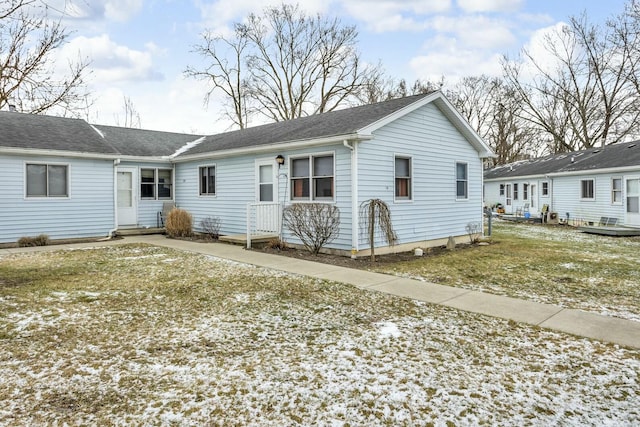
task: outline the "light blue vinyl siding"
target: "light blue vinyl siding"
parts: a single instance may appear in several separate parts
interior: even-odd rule
[[[388,203],[391,208],[393,225],[399,238],[399,244],[465,235],[467,223],[482,221],[482,164],[477,152],[436,106],[429,104],[406,115],[374,132],[375,139],[360,143],[358,156],[359,164],[359,204],[368,199],[379,198]],[[394,155],[412,157],[412,183],[413,189],[411,201],[394,201]],[[456,162],[468,163],[468,200],[456,200]],[[361,230],[359,246],[364,249],[368,245],[366,236]],[[382,242],[378,239],[376,246],[381,246]]]
[[[619,222],[623,223],[625,219],[625,208],[624,204],[619,204],[615,205],[611,203],[611,180],[612,176],[624,178],[622,174],[592,174],[588,175],[580,175],[556,177],[553,178],[553,211],[557,212],[560,218],[565,219],[568,212],[570,223],[579,222],[593,222],[597,224],[601,217],[613,217],[618,218]],[[594,200],[585,200],[581,199],[581,181],[585,179],[594,179]]]
[[[288,166],[290,157],[323,153],[334,153],[334,173],[335,199],[334,203],[339,207],[341,216],[340,237],[326,247],[338,249],[351,250],[351,181],[350,172],[351,152],[344,145],[332,145],[301,150],[281,151],[255,156],[251,155],[195,161],[176,164],[176,176],[175,183],[178,206],[192,213],[195,231],[201,231],[200,221],[208,216],[221,218],[221,234],[246,234],[247,204],[256,202],[256,160],[272,160],[278,155],[283,155],[287,161],[278,171],[278,203],[290,204],[290,176]],[[216,165],[216,196],[199,195],[199,166]],[[285,230],[284,235],[285,240],[294,243],[299,243],[296,238]]]
[[[52,239],[82,238],[87,237],[106,236],[114,223],[113,160],[97,160],[54,157],[0,156],[0,243],[16,242],[20,237],[46,234]],[[69,190],[69,198],[25,198],[25,167],[26,163],[68,164]]]

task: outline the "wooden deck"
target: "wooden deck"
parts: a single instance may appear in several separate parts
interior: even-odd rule
[[[623,237],[636,236],[640,236],[640,228],[636,228],[616,226],[597,226],[581,226],[577,227],[580,231],[591,234],[603,235],[612,236]]]

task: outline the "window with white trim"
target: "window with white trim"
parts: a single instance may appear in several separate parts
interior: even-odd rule
[[[504,196],[505,194],[505,184],[500,184],[499,187],[499,194],[500,196]]]
[[[529,184],[525,183],[523,185],[523,200],[528,200],[529,198]]]
[[[411,181],[412,171],[411,158],[409,157],[396,156],[394,164],[395,174],[395,200],[412,200]]]
[[[549,182],[545,181],[543,181],[542,184],[542,196],[548,197],[549,193]]]
[[[291,199],[295,201],[310,200],[331,201],[334,197],[334,158],[333,154],[324,154],[293,158],[291,159]]]
[[[592,200],[595,198],[594,185],[594,180],[592,179],[587,179],[585,180],[581,180],[581,199],[588,200]]]
[[[172,169],[148,168],[141,168],[140,173],[141,178],[140,185],[140,195],[142,199],[155,200],[172,200],[173,196],[173,173]]]
[[[518,200],[519,194],[519,192],[518,183],[514,183],[513,186],[513,200]]]
[[[622,178],[614,177],[611,181],[611,204],[622,205]]]
[[[69,197],[68,176],[68,165],[50,164],[44,164],[28,163],[26,166],[26,197]]]
[[[456,162],[456,199],[468,199],[468,167],[467,163]]]
[[[199,167],[200,186],[199,193],[201,195],[212,196],[216,194],[216,165],[210,165],[208,166],[203,166]]]

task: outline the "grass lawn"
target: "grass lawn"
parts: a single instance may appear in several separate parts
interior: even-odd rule
[[[555,227],[494,221],[493,242],[490,246],[475,247],[393,264],[381,264],[372,270],[438,283],[499,294],[640,321],[640,238],[619,238],[584,234],[570,227]]]
[[[640,415],[640,352],[537,328],[358,289],[354,287],[262,269],[205,256],[149,246],[125,245],[92,249],[7,255],[0,257],[0,425],[367,425],[639,425]]]

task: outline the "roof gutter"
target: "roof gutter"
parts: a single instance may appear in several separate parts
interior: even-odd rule
[[[362,135],[358,134],[347,134],[349,135],[334,136],[323,138],[303,140],[299,140],[292,142],[276,143],[258,146],[254,146],[201,153],[181,156],[171,159],[172,162],[179,163],[196,160],[229,157],[245,154],[255,154],[271,152],[277,150],[292,150],[332,144],[342,144],[344,140],[360,141],[371,140],[373,136]]]
[[[7,147],[0,147],[0,154],[19,155],[32,155],[64,157],[81,158],[100,159],[115,160],[122,157],[116,153],[111,154],[99,153],[78,152],[59,150],[35,149],[30,149]]]

